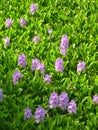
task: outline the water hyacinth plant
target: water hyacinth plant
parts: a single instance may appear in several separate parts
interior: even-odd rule
[[[50,97],[49,100],[49,107],[52,108],[58,107],[58,96],[56,92],[53,92]]]
[[[76,114],[76,104],[74,100],[71,100],[68,106],[68,112],[71,113],[72,113],[72,112]]]
[[[63,59],[59,58],[57,58],[55,62],[55,67],[56,71],[61,72],[64,70],[64,64]]]
[[[11,27],[12,23],[12,19],[11,18],[7,18],[9,19],[6,19],[5,25],[7,28]]]
[[[50,28],[48,30],[49,35],[51,35],[53,30]]]
[[[67,109],[69,100],[68,98],[68,94],[64,92],[63,91],[59,97],[59,108],[60,106],[62,110]]]
[[[22,26],[22,27],[26,25],[26,20],[22,18],[20,20],[20,26]]]
[[[42,121],[45,117],[46,112],[43,108],[39,106],[39,107],[36,108],[35,114],[34,119],[35,117],[35,122],[38,123],[39,123],[41,119]]]
[[[38,68],[38,64],[40,64],[40,61],[36,58],[32,60],[32,64],[31,69],[32,71],[37,69]]]
[[[13,80],[13,83],[16,84],[18,83],[19,79],[23,77],[23,76],[17,69],[12,76]]]
[[[18,65],[24,67],[25,69],[26,65],[26,58],[25,54],[21,54],[23,55],[19,55],[18,58]]]
[[[40,38],[38,36],[34,36],[32,40],[32,41],[36,43],[40,42]]]
[[[44,79],[45,83],[46,81],[48,85],[49,83],[50,85],[51,79],[50,75],[46,74],[45,73]]]
[[[30,0],[0,0],[0,36],[1,40],[0,45],[0,130],[68,130],[98,130],[98,62],[98,36],[97,32],[98,24],[98,15],[97,17],[98,4],[97,0],[86,0],[88,1],[80,0],[62,0],[58,1],[48,0],[39,0],[34,1]]]
[[[25,108],[24,113],[24,119],[30,119],[32,117],[32,113],[30,108]]]
[[[60,53],[64,55],[66,55],[66,51],[69,46],[68,40],[68,36],[67,35],[63,35],[61,39],[60,49]]]
[[[93,103],[94,103],[98,104],[98,96],[96,95],[94,95],[93,98]]]
[[[30,13],[32,14],[36,13],[35,12],[38,8],[36,4],[34,3],[32,3],[30,7]]]
[[[79,62],[77,65],[77,72],[83,71],[84,73],[85,71],[85,69],[86,65],[84,61],[83,62]]]
[[[10,44],[10,38],[6,37],[4,38],[3,39],[5,43],[5,45],[7,48]]]

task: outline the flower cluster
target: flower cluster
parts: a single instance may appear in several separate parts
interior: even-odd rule
[[[77,65],[77,72],[81,72],[81,71],[85,72],[86,64],[83,60],[81,63],[80,61]]]
[[[38,36],[34,36],[32,40],[32,41],[36,43],[40,42],[40,38]]]
[[[32,71],[37,69],[38,65],[40,62],[37,58],[36,58],[32,60],[32,64],[31,69]]]
[[[56,92],[53,92],[50,97],[49,100],[49,107],[52,108],[58,107],[58,96]]]
[[[33,3],[32,5],[31,3],[30,9],[30,13],[33,14],[34,14],[37,9],[38,9],[37,5]]]
[[[39,63],[37,69],[38,71],[39,69],[41,73],[44,74],[45,73],[44,64],[43,63]]]
[[[45,73],[44,80],[47,84],[50,84],[51,80],[51,79],[50,75],[46,74]]]
[[[22,27],[26,25],[26,20],[22,18],[20,20],[20,26]]]
[[[56,71],[61,72],[64,70],[64,65],[63,67],[64,64],[63,59],[59,58],[57,58],[55,63],[55,67]]]
[[[3,39],[5,43],[5,45],[7,48],[10,44],[10,38],[6,37],[4,38]]]
[[[64,55],[66,55],[66,51],[69,46],[68,40],[68,36],[67,35],[63,35],[61,39],[60,49],[60,53]]]
[[[93,98],[93,103],[94,103],[98,104],[98,95],[94,95]]]
[[[11,18],[7,18],[9,19],[6,19],[6,21],[5,25],[7,28],[11,27],[12,23],[12,19]]]
[[[17,69],[12,76],[13,80],[14,85],[15,84],[18,83],[19,79],[23,77],[23,76]]]
[[[69,100],[68,95],[68,94],[64,92],[63,91],[59,97],[59,107],[63,110],[67,108]]]
[[[76,114],[76,105],[77,105],[75,101],[73,100],[71,100],[68,107],[68,112],[71,113],[72,113],[72,112]]]
[[[24,118],[26,119],[30,119],[32,117],[32,113],[30,108],[25,108],[24,113]]]
[[[48,34],[51,35],[53,30],[50,28],[48,30]]]
[[[43,75],[45,71],[44,67],[44,64],[43,63],[39,63],[41,62],[36,58],[32,60],[32,64],[31,68],[32,72],[34,70],[40,70]]]
[[[50,75],[46,74],[45,75],[45,71],[44,64],[43,63],[39,63],[41,62],[36,58],[32,60],[31,70],[33,71],[36,70],[40,70],[40,71],[43,75],[44,76],[43,80],[48,84],[50,84],[51,80],[51,79]]]
[[[25,69],[26,65],[26,58],[25,54],[21,54],[23,55],[19,55],[18,58],[18,65],[24,67]]]
[[[64,92],[63,91],[59,97],[56,92],[53,92],[50,97],[49,100],[49,107],[52,108],[59,107],[63,110],[67,109],[69,113],[73,113],[71,112],[76,113],[76,104],[74,100],[72,100],[69,102],[68,94]]]
[[[56,92],[53,92],[50,97],[49,100],[49,106],[50,108],[54,108],[59,107],[63,110],[67,109],[69,113],[75,113],[76,115],[76,105],[77,105],[75,101],[73,100],[72,100],[69,102],[68,94],[66,92],[62,92],[60,96],[58,96]],[[35,122],[38,123],[42,120],[44,120],[46,112],[47,111],[40,106],[38,106],[35,111],[34,116]],[[25,108],[24,111],[24,119],[28,119],[32,118],[32,112],[30,108]]]
[[[1,88],[0,90],[0,102],[2,102],[3,95],[2,90]]]
[[[39,106],[40,107],[36,108],[35,114],[35,118],[34,116],[36,123],[39,123],[41,119],[42,121],[45,117],[46,112],[43,108]]]
[[[44,109],[40,106],[38,107],[37,107],[35,112],[34,115],[35,122],[38,123],[45,118],[46,110]],[[29,108],[25,108],[24,111],[24,119],[31,119],[32,117],[32,110]]]

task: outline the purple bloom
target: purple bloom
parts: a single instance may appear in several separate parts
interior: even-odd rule
[[[68,40],[68,36],[67,35],[63,35],[61,39],[60,49],[60,53],[64,55],[66,55],[66,51],[69,46]]]
[[[44,77],[44,81],[48,82],[47,83],[48,85],[51,81],[51,79],[50,75],[46,74]]]
[[[23,55],[19,55],[18,58],[18,65],[19,65],[25,68],[26,66],[26,58],[25,54],[21,54]]]
[[[1,88],[0,90],[0,102],[2,102],[3,95],[2,90]]]
[[[44,64],[43,63],[39,63],[37,67],[37,70],[40,70],[43,75],[45,73]]]
[[[81,63],[80,61],[77,65],[77,72],[81,72],[81,71],[85,72],[86,63],[83,61]]]
[[[39,106],[38,108],[37,106],[35,113],[35,118],[34,116],[36,123],[39,123],[41,119],[42,121],[45,117],[46,112],[43,108]]]
[[[12,21],[9,17],[7,20],[6,18],[6,23],[5,24],[7,28],[10,27],[11,27],[12,23]]]
[[[53,34],[52,33],[52,29],[49,28],[48,31],[49,35]]]
[[[53,92],[50,97],[49,100],[50,108],[53,108],[58,107],[58,96],[56,92]]]
[[[6,37],[3,39],[5,42],[7,48],[10,44],[10,38]]]
[[[32,112],[30,108],[25,108],[24,113],[24,118],[26,119],[30,119],[32,116]]]
[[[32,5],[31,3],[30,10],[31,14],[34,14],[37,9],[38,9],[37,5],[33,3]]]
[[[63,55],[66,55],[66,50],[64,49],[60,49],[60,53]]]
[[[23,76],[17,69],[12,76],[14,84],[16,84],[20,78],[24,77]]]
[[[43,63],[39,63],[41,62],[36,58],[32,60],[32,64],[31,68],[32,72],[34,70],[40,70],[43,75],[45,73],[44,64]]]
[[[40,38],[38,36],[34,36],[32,40],[32,41],[36,43],[40,42]]]
[[[63,59],[59,58],[57,58],[55,63],[55,67],[56,71],[61,72],[65,69],[64,68],[63,63],[64,65]]]
[[[69,47],[68,43],[69,45],[68,40],[68,36],[67,35],[63,35],[61,39],[61,43],[60,47],[64,49],[67,49]]]
[[[76,105],[77,105],[75,101],[73,100],[72,99],[68,106],[68,112],[71,113],[72,113],[72,112],[76,114]]]
[[[98,104],[98,96],[96,95],[94,95],[93,98],[93,102],[97,104]]]
[[[68,103],[69,99],[68,98],[68,94],[64,92],[63,91],[59,97],[59,105],[63,111],[65,109],[68,107]]]
[[[39,64],[40,64],[39,60],[36,58],[32,60],[32,64],[31,69],[32,71],[37,69],[38,65]]]
[[[25,26],[26,24],[26,23],[25,19],[21,18],[20,21],[20,26]]]

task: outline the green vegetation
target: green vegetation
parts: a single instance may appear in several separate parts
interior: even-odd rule
[[[98,105],[92,102],[93,95],[98,94],[98,0],[34,0],[1,0],[0,3],[0,89],[2,89],[3,95],[2,103],[0,101],[0,130],[98,130]],[[70,113],[66,110],[62,111],[59,107],[57,108],[49,109],[49,98],[52,92],[56,91],[59,95],[63,92],[67,92],[70,100],[75,100],[77,104],[77,114]],[[32,60],[37,57],[41,63],[44,63],[45,69],[45,73],[51,75],[51,82],[47,86],[46,82],[43,82],[43,75],[37,70],[31,71]],[[37,124],[34,119],[34,112],[39,105],[47,111],[45,119]],[[69,45],[66,56],[60,54],[59,46],[60,46],[62,35],[64,35],[65,33],[68,37]],[[55,69],[55,62],[58,57],[62,58],[64,62],[64,72],[57,72]],[[23,78],[16,84],[13,83],[12,75],[17,69],[23,74]],[[18,66],[18,56],[24,53],[26,55],[26,59],[27,63],[25,68]],[[83,72],[77,73],[77,64],[82,61],[85,61],[86,67],[84,74]],[[32,110],[32,118],[28,120],[24,118],[24,109],[28,107]],[[30,12],[30,7],[32,3],[36,3],[38,8],[33,15]],[[7,18],[11,18],[13,22],[11,28],[6,28],[5,23]],[[4,44],[3,38],[8,37],[10,38],[10,44],[7,48]],[[36,43],[32,42],[32,38],[36,35],[40,37],[40,42]],[[23,27],[20,26],[20,18],[24,18],[26,21],[26,25]],[[53,29],[50,36],[47,29]]]

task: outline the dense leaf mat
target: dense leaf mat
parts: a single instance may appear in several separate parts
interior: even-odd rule
[[[98,0],[32,0],[0,0],[0,87],[3,93],[3,98],[1,103],[0,101],[0,130],[65,130],[98,130],[98,105],[92,102],[93,95],[98,94]],[[77,104],[77,113],[68,113],[67,110],[62,111],[59,107],[57,108],[49,109],[49,98],[52,92],[56,91],[59,95],[63,92],[67,93],[69,97],[69,100],[75,100]],[[51,81],[48,85],[43,81],[43,77],[40,71],[31,71],[31,66],[33,58],[38,58],[40,62],[44,64],[45,68],[45,73],[51,75]],[[36,123],[34,119],[34,113],[38,105],[45,109],[47,113],[44,120]],[[60,47],[61,38],[65,33],[68,37],[69,45],[66,56],[60,54],[59,45]],[[58,57],[62,58],[64,62],[64,71],[60,73],[55,70],[55,62]],[[17,69],[23,74],[23,78],[16,84],[13,83],[12,76]],[[26,59],[27,63],[25,68],[18,66],[18,56],[24,53],[26,55]],[[77,73],[77,64],[82,61],[85,61],[86,65],[86,69],[85,72]],[[32,110],[32,118],[28,120],[24,118],[24,109],[28,107]],[[32,3],[36,3],[38,8],[33,16],[30,12],[30,7]],[[8,18],[12,18],[12,25],[10,28],[6,28],[5,23]],[[7,37],[6,36],[10,38],[10,45],[7,47],[5,47],[3,38]],[[40,42],[36,44],[32,42],[32,38],[36,35],[40,37]],[[20,18],[24,18],[26,21],[26,25],[23,27],[20,26]],[[53,29],[50,36],[47,29]]]

